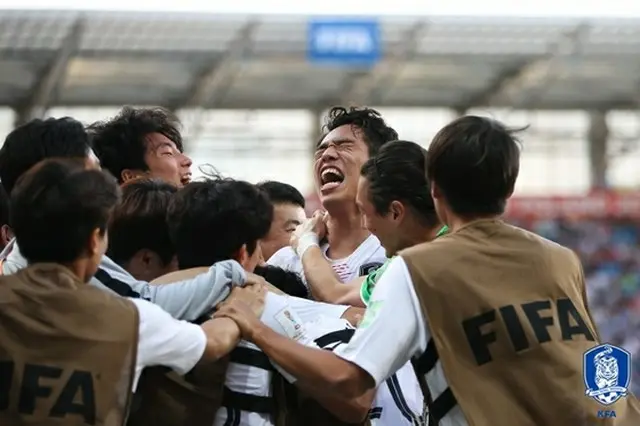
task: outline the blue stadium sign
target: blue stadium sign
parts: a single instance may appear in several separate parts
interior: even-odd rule
[[[345,66],[371,66],[376,64],[382,56],[380,29],[379,21],[366,19],[356,20],[328,20],[316,19],[309,22],[308,30],[307,53],[308,60],[313,63],[329,64]]]

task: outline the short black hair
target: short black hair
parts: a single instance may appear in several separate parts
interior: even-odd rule
[[[323,128],[323,134],[318,143],[319,144],[329,132],[344,125],[351,125],[354,131],[357,130],[361,131],[368,149],[370,157],[375,156],[379,150],[385,143],[398,139],[398,134],[396,130],[386,124],[380,113],[374,109],[370,108],[353,106],[348,108],[341,106],[334,106],[328,111]]]
[[[90,125],[88,129],[95,152],[100,161],[103,168],[107,170],[122,184],[122,172],[127,169],[148,171],[148,166],[145,162],[145,155],[147,147],[147,136],[153,133],[160,133],[176,144],[178,151],[183,152],[183,141],[180,131],[181,125],[177,116],[170,111],[161,107],[145,108],[134,108],[126,105],[117,115],[109,120],[97,122]]]
[[[273,204],[283,204],[288,203],[305,208],[305,199],[301,192],[291,185],[286,183],[275,181],[264,181],[257,184],[258,188],[266,192]]]
[[[428,226],[433,226],[437,224],[438,220],[430,190],[426,169],[427,151],[414,142],[406,141],[394,141],[382,147],[376,156],[369,159],[361,168],[361,175],[368,181],[370,199],[377,213],[384,216],[389,212],[390,204],[395,200],[400,201],[408,206]]]
[[[88,135],[82,123],[70,117],[61,118],[35,119],[18,127],[8,134],[0,151],[0,181],[6,192],[10,194],[20,177],[39,162],[48,158],[86,158],[90,150],[90,143]]]
[[[438,132],[430,145],[427,165],[429,178],[433,185],[437,185],[453,212],[462,216],[500,215],[504,212],[507,200],[513,192],[519,171],[520,146],[516,134],[524,129],[511,129],[493,119],[476,116],[464,116],[453,121]]]
[[[51,159],[38,164],[24,175],[17,184],[10,198],[10,217],[11,225],[21,252],[29,263],[47,262],[54,263],[70,263],[80,258],[87,247],[91,234],[98,228],[102,233],[106,232],[109,215],[119,199],[120,189],[114,179],[107,173],[97,170],[88,170],[83,160]]]
[[[234,258],[240,248],[246,244],[249,254],[253,254],[257,247],[258,241],[268,233],[273,217],[273,207],[267,195],[253,184],[239,180],[216,178],[189,183],[176,193],[168,210],[167,218],[171,236],[175,246],[179,266],[181,269],[211,265],[216,262]]]
[[[258,275],[263,277],[268,282],[286,294],[295,297],[307,299],[311,296],[304,282],[299,274],[295,272],[286,270],[277,266],[269,265],[258,265],[253,272]]]
[[[9,225],[9,197],[4,189],[0,184],[0,227],[4,225]]]
[[[148,249],[157,254],[165,265],[169,264],[175,255],[175,249],[170,239],[166,216],[167,210],[174,195],[177,191],[176,187],[159,179],[139,178],[126,183],[122,187],[122,197],[120,202],[114,209],[109,224],[109,244],[107,255],[115,262],[122,266],[126,264],[139,250]]]

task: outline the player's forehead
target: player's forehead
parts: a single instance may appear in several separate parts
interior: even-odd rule
[[[349,143],[357,145],[366,145],[364,139],[364,133],[359,127],[348,124],[340,126],[327,133],[318,144],[318,148],[321,149],[325,148],[331,144],[339,145],[342,144]]]

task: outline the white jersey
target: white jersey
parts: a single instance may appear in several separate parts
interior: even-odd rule
[[[230,362],[227,370],[225,384],[225,396],[242,394],[252,396],[252,407],[256,407],[260,410],[245,410],[238,408],[242,403],[232,407],[227,404],[218,410],[215,417],[214,426],[273,426],[272,410],[273,398],[271,384],[275,369],[264,353],[251,343],[242,340],[238,346],[230,355]],[[293,297],[267,293],[264,311],[261,317],[261,321],[278,333],[293,338],[297,336],[299,326],[301,330],[309,330],[307,323],[312,322],[320,316],[328,318],[339,319],[344,313],[348,307],[343,305],[332,305]]]
[[[372,422],[380,426],[391,426],[420,424],[422,414],[424,410],[424,398],[412,365],[407,363],[388,379],[384,385],[380,385],[375,401],[378,405],[374,405],[370,414]],[[352,254],[345,258],[335,260],[327,258],[334,270],[342,282],[348,282],[358,277],[369,274],[384,264],[387,260],[385,251],[377,237],[370,235]],[[299,273],[304,278],[304,272],[301,260],[291,247],[285,247],[276,252],[266,263]],[[324,245],[322,249],[326,256],[328,245]]]
[[[371,235],[361,243],[356,250],[347,257],[342,259],[330,259],[325,255],[330,246],[322,245],[322,250],[333,269],[342,282],[348,282],[360,276],[366,275],[384,264],[387,260],[385,251],[377,237]],[[291,247],[284,247],[275,253],[266,263],[297,273],[306,281],[301,260]]]
[[[369,415],[372,426],[419,426],[424,424],[421,415],[423,408],[423,399],[422,392],[417,383],[415,372],[410,364],[407,364],[394,374],[383,384],[378,387]],[[321,317],[308,325],[310,330],[308,334],[312,339],[309,346],[313,346],[332,351],[347,344],[355,331],[354,327],[346,320]],[[409,384],[413,383],[416,385],[401,389],[399,383]]]
[[[374,310],[368,311],[361,325],[357,330],[348,345],[343,345],[335,351],[337,355],[359,366],[368,372],[375,381],[380,386],[409,359],[416,359],[417,368],[424,377],[433,399],[432,406],[435,423],[441,426],[469,426],[449,387],[444,372],[414,288],[410,273],[402,257],[398,256],[392,260],[377,282],[370,303],[376,306]]]

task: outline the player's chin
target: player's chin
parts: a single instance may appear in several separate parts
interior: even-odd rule
[[[343,191],[336,191],[338,192],[333,192],[329,194],[324,195],[320,194],[320,202],[325,209],[327,204],[332,204],[348,202],[349,200],[348,194]]]

